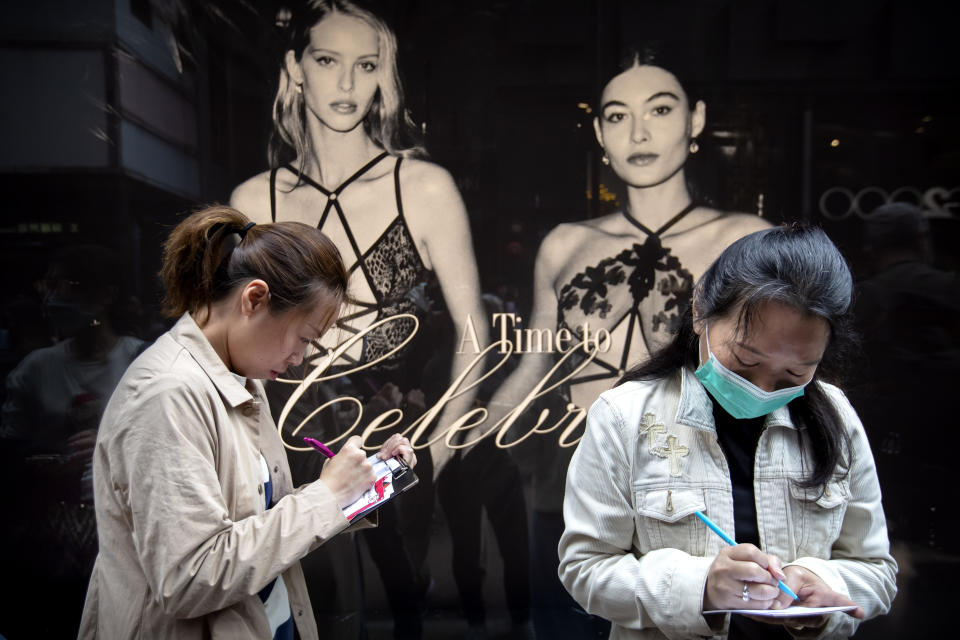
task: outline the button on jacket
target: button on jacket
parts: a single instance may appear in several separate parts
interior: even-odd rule
[[[565,530],[559,545],[561,580],[573,597],[589,612],[613,621],[611,638],[680,638],[725,636],[729,618],[701,615],[708,568],[725,543],[693,515],[700,509],[735,538],[730,472],[716,436],[711,400],[691,371],[684,370],[662,380],[628,382],[604,393],[590,409],[586,431],[569,466],[564,505]],[[895,593],[896,564],[891,556],[875,466],[863,427],[846,398],[837,388],[820,382],[846,427],[851,441],[849,474],[836,473],[822,491],[801,488],[793,481],[804,479],[813,465],[807,437],[803,452],[786,406],[767,416],[755,455],[754,484],[759,535],[763,552],[777,555],[786,564],[802,565],[863,608],[868,618],[887,612]],[[847,637],[855,631],[857,620],[844,613],[832,613],[821,637]]]
[[[333,495],[323,482],[315,481],[294,491],[284,450],[259,380],[244,383],[228,370],[188,313],[129,367],[110,400],[102,419],[94,455],[94,488],[100,550],[90,582],[80,630],[80,638],[259,639],[271,637],[263,604],[256,593],[282,574],[297,628],[303,640],[319,637],[298,559],[349,526]],[[265,510],[259,455],[268,463],[276,504]]]

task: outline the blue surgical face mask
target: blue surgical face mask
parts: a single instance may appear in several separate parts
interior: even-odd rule
[[[704,332],[709,358],[694,373],[711,395],[732,417],[739,419],[749,419],[766,415],[783,406],[804,393],[804,388],[810,381],[802,385],[781,389],[771,392],[763,390],[721,364],[710,349],[709,343],[708,326],[705,326]]]

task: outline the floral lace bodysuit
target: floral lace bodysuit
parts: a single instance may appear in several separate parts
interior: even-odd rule
[[[584,338],[584,328],[588,323],[591,333],[602,327],[611,332],[625,324],[625,340],[621,343],[616,343],[605,353],[599,353],[593,362],[603,371],[592,370],[589,374],[580,374],[568,381],[573,384],[609,378],[618,378],[632,362],[628,361],[631,346],[635,340],[641,340],[646,345],[650,345],[652,337],[643,335],[643,326],[660,335],[667,335],[677,330],[682,312],[691,304],[693,276],[661,242],[661,235],[695,207],[692,203],[655,232],[624,212],[627,219],[647,234],[644,244],[636,243],[586,269],[576,275],[559,290],[557,314],[557,330],[567,329],[581,342]],[[575,369],[584,359],[575,355],[566,361],[568,371]],[[641,323],[641,302],[647,310],[656,309],[654,315]]]

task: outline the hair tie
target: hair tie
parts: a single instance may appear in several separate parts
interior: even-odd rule
[[[245,225],[237,232],[241,239],[245,238],[249,230],[257,224],[252,221]]]

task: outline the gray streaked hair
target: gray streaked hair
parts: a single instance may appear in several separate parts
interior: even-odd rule
[[[789,225],[758,231],[741,238],[726,248],[697,282],[693,296],[697,320],[728,316],[740,305],[737,329],[743,336],[749,332],[749,322],[758,318],[764,303],[775,302],[791,306],[802,313],[823,318],[830,325],[830,340],[812,379],[837,382],[851,351],[857,344],[852,318],[853,279],[846,262],[838,249],[821,229],[796,223]],[[849,439],[846,426],[823,389],[818,384],[807,384],[804,394],[787,404],[801,443],[809,442],[813,465],[806,477],[796,481],[799,486],[824,488],[826,482],[837,473],[844,474],[849,467]],[[689,307],[682,312],[679,326],[672,340],[624,375],[617,384],[635,380],[653,380],[673,375],[681,368],[696,369],[699,365],[699,337],[694,328],[694,310]]]
[[[850,313],[853,293],[853,279],[845,258],[820,228],[796,224],[763,230],[744,236],[729,246],[697,282],[694,294],[696,317],[707,318],[724,315],[741,302],[740,330],[745,332],[761,305],[768,302],[776,302],[790,306],[803,313],[821,317],[830,325],[832,335],[844,329]]]

